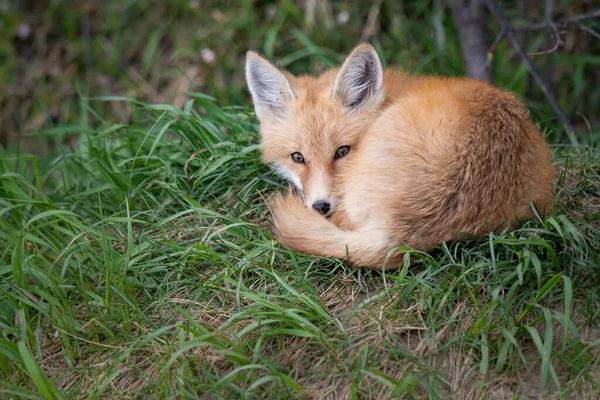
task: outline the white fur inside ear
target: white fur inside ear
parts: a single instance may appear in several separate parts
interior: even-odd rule
[[[340,99],[344,105],[352,109],[355,109],[370,105],[375,106],[379,105],[384,99],[383,76],[383,69],[379,58],[374,48],[369,45],[362,45],[353,51],[347,58],[337,75],[334,84],[333,91],[333,95]]]
[[[246,65],[246,77],[258,118],[270,120],[284,118],[290,101],[295,97],[293,90],[289,81],[282,72],[268,61],[255,53],[249,52],[247,56]]]

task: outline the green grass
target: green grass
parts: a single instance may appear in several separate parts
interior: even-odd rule
[[[181,107],[190,98],[182,92],[199,91],[210,94],[223,105],[249,105],[249,98],[245,89],[243,66],[245,53],[249,49],[258,50],[295,73],[315,72],[338,64],[362,36],[370,9],[370,1],[318,0],[314,14],[303,9],[301,0],[258,1],[254,0],[108,0],[92,2],[54,0],[48,3],[0,1],[0,99],[0,141],[5,134],[13,144],[21,137],[21,144],[37,154],[54,154],[46,138],[30,138],[30,133],[51,128],[62,129],[69,125],[84,126],[90,121],[86,106],[79,96],[124,95],[152,103],[170,103]],[[396,65],[418,74],[463,75],[464,71],[458,39],[449,8],[440,0],[409,2],[384,0],[370,40],[378,50],[385,65]],[[534,57],[534,61],[585,142],[599,141],[590,134],[599,128],[600,41],[574,25],[560,30],[564,46],[550,54]],[[562,126],[539,89],[533,83],[520,59],[506,42],[502,42],[493,55],[492,70],[497,85],[520,94],[539,121],[552,131],[552,140],[568,142]],[[515,24],[544,20],[543,6],[530,5],[525,13],[512,2],[501,3],[502,8]],[[121,103],[95,105],[95,111],[106,118],[137,123],[129,107]],[[554,47],[549,31],[537,31],[521,37],[530,53]],[[591,10],[594,1],[557,2],[554,13],[558,19]],[[490,16],[486,23],[490,45],[500,29]],[[599,20],[587,20],[586,25],[600,30]],[[203,50],[212,51],[214,59],[203,57]],[[65,134],[52,137],[60,144]]]
[[[47,6],[39,2],[9,3],[0,9],[0,137],[9,145],[0,151],[0,398],[392,398],[568,398],[600,398],[600,148],[598,73],[600,42],[576,27],[566,28],[560,51],[534,59],[588,147],[570,148],[560,123],[510,47],[503,41],[494,54],[492,66],[496,84],[521,96],[552,143],[559,176],[556,211],[548,219],[531,221],[515,232],[487,236],[475,242],[443,245],[429,255],[408,250],[410,256],[397,271],[378,272],[348,267],[343,260],[312,257],[288,251],[272,240],[265,199],[287,185],[259,162],[257,127],[245,88],[243,66],[245,50],[257,49],[294,73],[314,72],[338,64],[361,37],[370,8],[359,2],[318,0],[332,8],[315,12],[314,19],[295,1],[164,1],[112,0],[77,3],[55,0]],[[403,2],[384,0],[371,40],[386,65],[396,65],[415,73],[461,75],[464,71],[455,30],[445,2]],[[543,20],[543,9],[530,9],[525,16],[509,2],[500,4],[515,24]],[[548,31],[529,33],[526,44],[529,52],[548,49]],[[586,3],[556,4],[556,16],[569,16],[581,12]],[[18,37],[23,24],[33,29],[27,37]],[[490,43],[499,29],[489,20]],[[213,61],[202,56],[202,48],[214,51]],[[585,22],[597,30],[598,20]],[[346,11],[347,23],[338,19]]]
[[[411,251],[398,271],[381,272],[349,268],[343,260],[312,257],[288,251],[272,240],[264,198],[284,185],[259,162],[257,126],[250,110],[218,107],[206,95],[192,94],[193,100],[181,108],[128,102],[146,122],[138,126],[99,122],[97,128],[82,128],[79,145],[45,164],[32,155],[0,152],[0,378],[0,398],[194,398],[201,395],[217,398],[448,398],[501,398],[544,393],[547,398],[600,396],[600,277],[600,150],[593,148],[554,147],[560,172],[557,212],[544,220],[530,221],[517,231],[485,237],[474,243],[445,244],[429,255]]]

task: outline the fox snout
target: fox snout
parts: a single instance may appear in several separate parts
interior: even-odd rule
[[[331,205],[329,202],[325,201],[319,201],[314,203],[313,202],[312,208],[318,212],[323,215],[327,215],[328,213],[331,209]]]
[[[300,197],[307,208],[312,208],[320,214],[324,216],[329,217],[333,213],[336,202],[334,197],[330,195],[327,199],[312,201],[309,197],[305,195],[304,191],[299,188],[295,185],[293,185],[292,192]]]
[[[327,217],[333,213],[335,204],[336,202],[334,197],[330,195],[327,199],[321,200],[312,201],[305,195],[304,191],[297,186],[292,184],[292,193],[300,197],[307,208],[311,208],[323,215]]]
[[[324,216],[329,217],[334,211],[336,204],[336,197],[331,193],[332,183],[331,177],[325,174],[313,174],[311,181],[305,183],[303,200],[306,207],[311,208]]]
[[[306,197],[303,199],[304,203],[307,208],[311,208],[320,214],[326,217],[330,217],[335,210],[336,200],[333,196],[329,196],[328,198],[312,201]]]

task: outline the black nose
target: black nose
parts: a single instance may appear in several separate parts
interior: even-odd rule
[[[325,201],[317,201],[319,202],[315,202],[312,207],[317,211],[323,215],[325,215],[329,212],[330,208],[330,203],[329,203]]]

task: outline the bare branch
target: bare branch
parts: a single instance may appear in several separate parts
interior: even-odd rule
[[[587,13],[581,14],[571,17],[563,19],[561,23],[568,23],[579,22],[584,20],[587,19],[600,17],[600,9],[596,9]]]
[[[597,31],[590,27],[580,22],[579,21],[578,25],[582,30],[599,39],[600,39],[600,33],[597,32]]]
[[[554,46],[550,49],[532,53],[529,53],[530,56],[533,56],[549,54],[555,51],[560,47],[561,43],[560,34],[559,34],[557,26],[555,22],[553,22],[552,16],[554,5],[553,0],[546,0],[545,13],[545,20],[549,27],[553,30],[555,37],[555,42]]]
[[[493,54],[494,54],[497,48],[505,36],[505,31],[501,30],[497,35],[494,41],[490,47],[488,51],[487,60],[488,66],[491,70],[491,63],[493,58]]]
[[[587,25],[583,24],[583,20],[600,17],[600,9],[590,11],[590,12],[554,21],[552,17],[553,4],[552,0],[547,0],[545,11],[545,22],[526,25],[511,25],[514,32],[523,32],[548,29],[549,27],[553,30],[556,40],[555,44],[551,49],[532,53],[529,53],[530,56],[534,56],[548,54],[557,50],[562,43],[558,29],[560,27],[562,27],[575,22],[581,29],[600,40],[600,33]],[[497,37],[494,43],[490,48],[488,55],[488,63],[491,63],[491,58],[498,44],[501,42],[505,35],[506,34],[502,31]]]
[[[574,133],[574,128],[572,124],[561,107],[547,84],[537,71],[532,61],[523,47],[516,38],[514,28],[499,8],[494,0],[483,0],[491,13],[500,25],[511,44],[516,50],[527,67],[529,72],[533,77],[547,99],[553,109],[565,127],[568,135],[573,144],[578,145],[579,143]]]
[[[550,23],[558,26],[563,26],[567,25],[571,23],[579,23],[586,19],[596,18],[600,17],[600,9],[596,9],[598,10],[593,10],[587,13],[581,14],[575,16],[557,20]],[[518,32],[540,30],[546,29],[550,27],[550,24],[547,20],[545,22],[526,25],[513,25],[513,31]]]
[[[368,15],[366,23],[361,35],[360,39],[360,43],[368,41],[374,33],[380,10],[383,0],[374,0]]]

